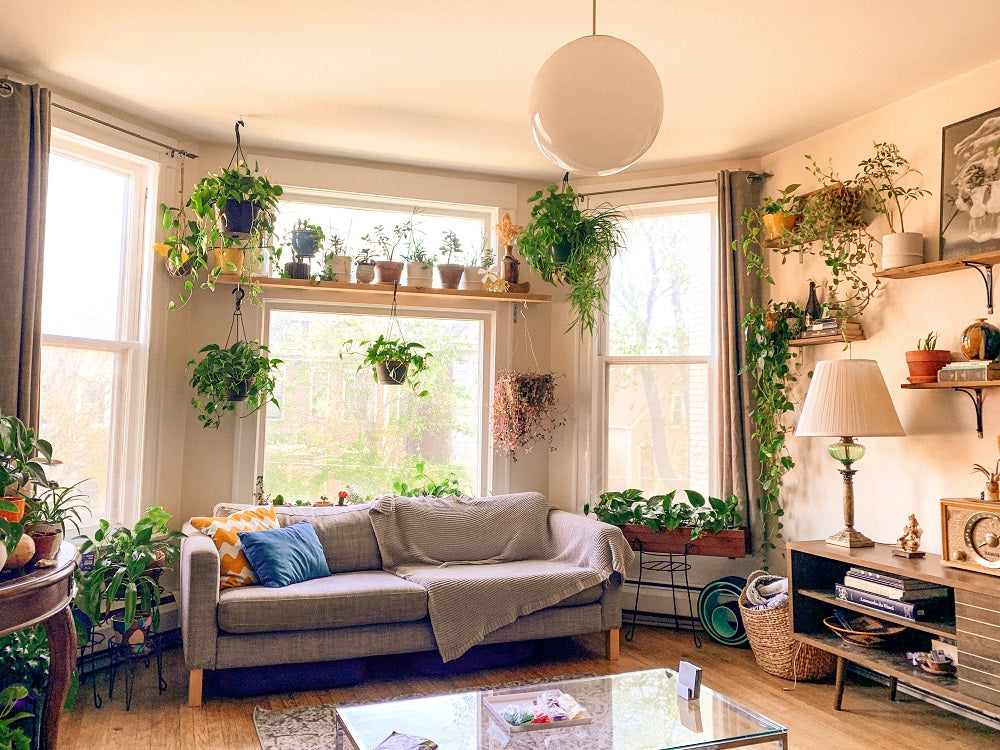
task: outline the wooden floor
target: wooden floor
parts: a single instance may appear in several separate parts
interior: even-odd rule
[[[788,727],[791,750],[868,750],[872,748],[904,748],[908,750],[969,750],[998,746],[999,732],[902,694],[897,702],[889,702],[886,687],[850,677],[842,712],[832,710],[833,683],[793,683],[767,675],[756,666],[749,650],[731,649],[709,641],[695,650],[690,635],[662,629],[639,627],[632,643],[622,641],[621,658],[613,663],[603,659],[604,643],[600,635],[553,641],[548,652],[526,665],[482,670],[449,677],[428,677],[414,673],[373,674],[354,687],[237,699],[208,697],[202,709],[186,706],[186,674],[179,649],[166,653],[163,670],[169,687],[161,697],[156,693],[154,668],[140,671],[130,712],[125,712],[119,688],[114,702],[106,700],[107,678],[97,680],[106,701],[101,709],[93,708],[88,684],[73,708],[62,715],[59,750],[146,750],[260,750],[252,720],[253,707],[277,708],[324,703],[344,703],[383,699],[420,692],[439,692],[524,679],[590,672],[602,674],[677,665],[680,658],[690,660],[704,668],[704,684]]]

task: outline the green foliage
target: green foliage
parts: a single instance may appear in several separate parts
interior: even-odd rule
[[[440,482],[436,481],[426,473],[426,462],[418,461],[413,465],[414,477],[413,481],[421,484],[409,485],[403,481],[395,481],[392,486],[394,494],[405,497],[434,497],[459,496],[463,494],[457,477],[454,473],[450,473]]]
[[[452,258],[453,253],[461,256],[461,242],[456,233],[452,230],[446,230],[443,234],[443,240],[439,249],[447,264],[453,263]]]
[[[0,685],[20,685],[28,689],[29,693],[39,694],[44,690],[47,680],[49,665],[49,651],[47,637],[43,626],[37,625],[16,631],[0,638]]]
[[[601,493],[599,502],[592,507],[585,503],[584,513],[589,515],[591,509],[598,520],[618,526],[629,524],[641,525],[657,531],[663,530],[672,531],[680,527],[691,528],[691,539],[698,538],[702,532],[716,533],[725,529],[736,528],[742,523],[742,517],[738,510],[739,499],[734,495],[724,499],[704,496],[693,490],[681,490],[685,495],[685,499],[676,498],[676,490],[663,495],[654,495],[646,499],[641,489],[633,489]]]
[[[938,333],[935,331],[931,331],[922,339],[918,341],[917,350],[925,350],[930,351],[936,348],[938,337]]]
[[[258,165],[251,171],[246,163],[240,162],[235,167],[221,170],[219,174],[209,174],[196,184],[187,202],[181,207],[160,206],[162,227],[168,233],[163,244],[167,246],[167,255],[170,266],[188,276],[178,297],[181,306],[189,300],[196,285],[213,291],[220,273],[236,273],[238,268],[232,263],[209,269],[209,258],[213,247],[239,247],[249,254],[240,273],[240,282],[247,285],[250,302],[259,302],[261,291],[259,284],[246,268],[262,261],[261,250],[274,227],[278,199],[283,193],[283,188],[260,174]],[[223,228],[222,210],[227,200],[255,202],[259,208],[254,218],[249,237],[243,240],[227,237]],[[202,269],[209,271],[204,281],[200,279]],[[168,307],[175,310],[179,305],[172,301]]]
[[[419,375],[428,369],[428,359],[433,356],[421,343],[409,342],[399,339],[390,339],[380,334],[376,340],[364,340],[356,343],[351,339],[344,342],[341,358],[347,355],[362,355],[364,360],[358,366],[358,371],[371,366],[373,378],[377,381],[376,365],[382,364],[394,367],[403,364],[407,365],[405,381],[420,398],[428,394],[428,390],[420,390]]]
[[[191,376],[190,385],[195,388],[197,396],[192,399],[192,406],[201,413],[197,416],[205,428],[218,428],[225,411],[235,411],[237,402],[232,400],[234,392],[245,385],[247,402],[250,408],[243,417],[249,416],[268,403],[280,406],[273,394],[276,384],[274,372],[282,362],[278,359],[270,359],[268,348],[258,342],[238,340],[226,349],[216,344],[205,345],[198,353],[204,355],[200,361],[195,358],[188,361],[186,368],[196,365]]]
[[[781,489],[784,475],[794,467],[794,461],[788,453],[785,442],[787,429],[783,423],[783,415],[795,408],[787,393],[797,377],[790,364],[796,355],[789,349],[789,341],[796,335],[789,327],[788,321],[802,315],[801,310],[793,303],[771,303],[761,307],[751,301],[751,308],[743,320],[746,337],[746,362],[740,372],[751,375],[751,394],[754,404],[750,417],[753,428],[752,437],[757,441],[760,471],[757,477],[761,493],[757,499],[757,506],[761,514],[765,544],[772,549],[776,547],[773,540],[782,538],[782,522]],[[774,325],[769,327],[765,319],[769,312],[773,315]]]
[[[77,533],[81,520],[80,509],[89,505],[86,495],[75,490],[85,479],[71,485],[63,487],[54,481],[44,484],[36,484],[35,496],[27,501],[26,523],[55,524],[65,536],[67,532],[67,523],[72,525]]]
[[[74,603],[96,626],[117,601],[124,602],[124,621],[127,628],[135,621],[137,611],[152,612],[152,630],[159,628],[161,589],[150,571],[158,566],[165,570],[171,570],[179,553],[176,541],[184,537],[184,533],[168,531],[167,525],[171,517],[160,505],[148,508],[132,528],[122,527],[111,529],[108,521],[102,518],[92,537],[84,537],[80,547],[81,555],[93,551],[95,556],[94,567],[90,570],[77,572],[78,593]]]
[[[577,196],[567,182],[562,189],[553,184],[531,196],[528,203],[535,203],[531,212],[531,219],[518,238],[519,250],[530,266],[546,280],[554,284],[565,284],[570,288],[568,299],[575,316],[569,328],[579,325],[581,334],[585,331],[592,332],[598,315],[605,310],[607,284],[610,262],[624,247],[624,237],[620,224],[624,216],[609,204],[583,210],[576,208]]]
[[[421,239],[417,238],[415,232],[410,239],[408,251],[403,256],[404,261],[414,263],[420,263],[424,269],[432,269],[436,257],[426,250],[424,243]]]
[[[4,750],[30,750],[31,746],[30,740],[21,729],[11,726],[16,722],[31,715],[25,712],[14,713],[14,703],[26,697],[28,693],[27,689],[19,685],[9,685],[0,690],[0,747]]]
[[[317,224],[310,223],[308,219],[298,219],[295,223],[292,232],[303,232],[311,234],[317,245],[321,247],[326,242],[326,236],[324,230]]]
[[[802,186],[796,183],[787,186],[780,192],[778,197],[766,199],[761,209],[763,214],[790,213],[795,213],[796,206],[798,199],[793,193]]]
[[[383,257],[387,261],[392,262],[396,251],[400,244],[407,244],[413,233],[413,227],[412,220],[395,225],[391,231],[391,236],[387,233],[382,225],[375,226],[371,234],[362,235],[361,240],[366,243],[369,256]]]
[[[29,428],[17,417],[0,414],[0,488],[9,496],[19,492],[20,487],[30,482],[48,483],[42,463],[51,463],[52,447],[49,442],[36,437],[33,429]]]
[[[901,184],[909,175],[921,175],[901,154],[898,147],[894,144],[883,142],[874,143],[875,155],[859,163],[861,171],[856,179],[859,185],[864,189],[867,202],[871,209],[886,216],[891,234],[897,231],[894,218],[898,218],[898,232],[905,231],[903,220],[904,211],[912,202],[924,196],[930,195],[929,191],[916,186],[905,186]]]

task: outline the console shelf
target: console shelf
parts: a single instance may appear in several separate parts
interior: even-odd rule
[[[1000,380],[994,381],[941,382],[921,383],[907,383],[901,384],[901,388],[911,390],[918,390],[922,389],[937,390],[949,389],[964,393],[972,400],[975,409],[978,438],[983,438],[983,417],[984,389],[1000,387]]]

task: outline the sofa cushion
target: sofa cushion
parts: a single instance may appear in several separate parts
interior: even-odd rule
[[[245,553],[262,585],[275,588],[330,575],[321,544],[309,521],[303,521],[285,527],[252,532],[238,532]]]
[[[288,526],[303,520],[310,520],[323,547],[328,567],[331,573],[382,569],[382,561],[368,512],[370,504],[355,506],[314,507],[310,506],[272,506],[280,526]],[[215,515],[222,515],[252,506],[225,503],[215,506]]]
[[[252,633],[274,631],[293,631],[413,621],[427,617],[427,596],[423,587],[383,571],[359,571],[332,575],[278,588],[255,586],[228,589],[221,592],[218,609],[218,624],[220,629],[232,633]]]
[[[238,535],[239,531],[253,531],[279,528],[274,511],[268,506],[246,508],[236,513],[213,517],[195,517],[190,519],[189,523],[201,532],[212,539],[219,552],[220,570],[220,588],[224,589],[255,584],[257,580],[250,563],[243,552],[242,545]]]
[[[603,595],[604,591],[604,584],[598,584],[587,588],[559,602],[553,606],[561,607],[585,605],[594,603],[599,601]]]

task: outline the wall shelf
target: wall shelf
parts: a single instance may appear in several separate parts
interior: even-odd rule
[[[527,293],[502,293],[479,290],[448,289],[425,287],[413,287],[399,285],[397,293],[400,297],[425,297],[482,300],[498,302],[521,302],[530,304],[551,303],[551,295]],[[338,292],[357,292],[391,298],[394,288],[392,284],[365,284],[342,282],[260,277],[256,279],[263,289],[298,289],[327,294]],[[236,284],[239,278],[233,274],[223,274],[219,276],[218,283]]]
[[[982,415],[984,398],[983,389],[1000,387],[1000,380],[994,381],[943,382],[919,383],[907,383],[901,384],[901,388],[906,389],[919,390],[923,389],[934,390],[950,389],[964,393],[969,396],[973,403],[976,412],[977,432],[979,438],[983,438],[983,419]]]
[[[789,346],[813,346],[834,343],[846,344],[852,342],[865,340],[865,336],[862,329],[849,331],[833,333],[826,335],[792,339],[789,342]]]
[[[989,314],[993,314],[993,265],[1000,263],[1000,251],[995,252],[973,255],[908,266],[899,267],[876,272],[874,276],[880,278],[902,279],[913,278],[952,272],[971,268],[979,273],[985,285],[987,301],[987,310]]]

